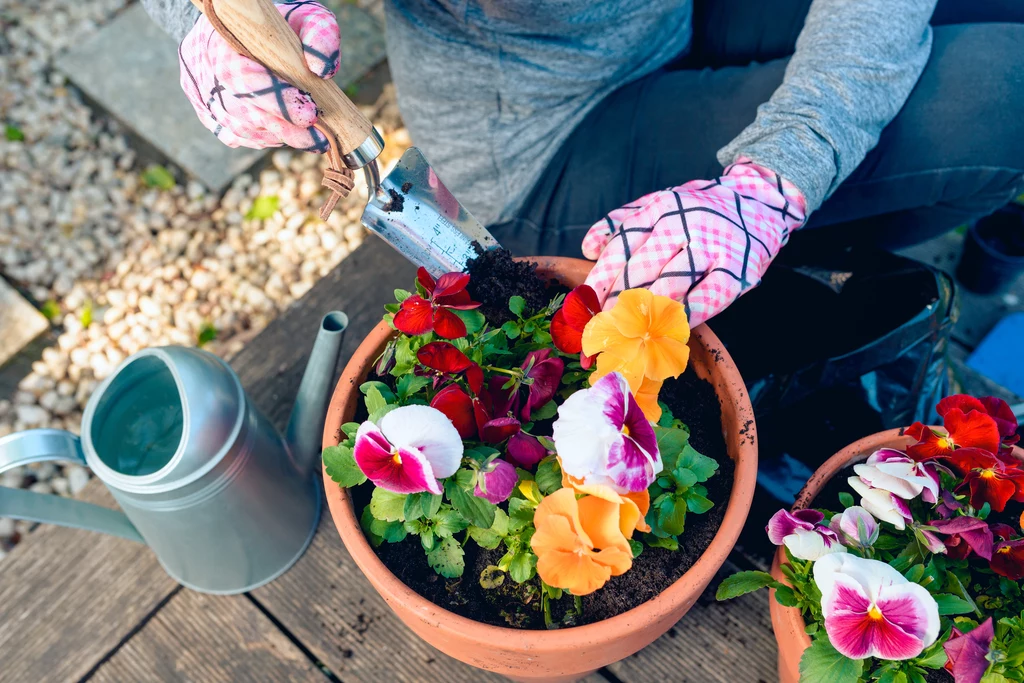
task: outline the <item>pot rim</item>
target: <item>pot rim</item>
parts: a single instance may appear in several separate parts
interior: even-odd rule
[[[796,499],[791,511],[807,508],[828,482],[846,467],[859,461],[866,460],[871,453],[880,448],[896,446],[902,442],[906,447],[914,441],[903,434],[903,428],[895,428],[875,433],[855,441],[832,456],[819,467],[801,490]],[[798,646],[801,652],[811,646],[811,638],[805,633],[806,623],[798,608],[780,605],[775,598],[775,590],[771,588],[769,599],[773,622],[778,618],[782,625],[788,626],[795,638],[785,641]],[[771,570],[773,578],[788,585],[788,581],[781,571],[781,564],[787,561],[783,547],[780,546],[774,555]],[[1024,460],[1024,449],[1016,445],[1012,452],[1019,460]],[[779,649],[793,649],[780,642]]]
[[[383,596],[402,602],[423,618],[429,618],[435,628],[484,645],[502,643],[506,647],[541,652],[563,651],[578,644],[617,640],[623,631],[634,630],[671,614],[679,605],[696,596],[692,587],[705,585],[725,561],[737,541],[747,518],[756,486],[757,466],[756,430],[753,413],[745,387],[741,381],[730,385],[741,426],[750,422],[746,432],[739,436],[734,460],[735,466],[733,484],[724,518],[711,543],[701,556],[682,576],[653,598],[621,614],[591,624],[552,630],[519,629],[490,625],[453,613],[421,596],[395,576],[373,551],[360,528],[348,491],[334,484],[324,471],[324,483],[332,517],[343,516],[349,528],[337,527],[347,549],[358,566]],[[721,340],[703,323],[692,330],[691,339],[699,340],[727,376],[739,377],[739,372]],[[324,434],[324,446],[336,445],[336,424],[332,429],[330,416],[340,412],[345,382],[355,387],[362,378],[353,376],[350,363],[343,373],[331,402]],[[370,331],[351,358],[373,358],[389,337],[396,334],[383,320]],[[567,257],[528,258],[546,268],[587,262]]]

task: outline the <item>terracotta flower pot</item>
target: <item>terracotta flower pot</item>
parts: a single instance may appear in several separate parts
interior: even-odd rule
[[[722,525],[704,555],[683,576],[655,598],[627,612],[598,623],[552,631],[522,630],[488,625],[451,613],[417,594],[392,574],[376,555],[361,530],[350,496],[324,474],[330,513],[349,552],[366,577],[406,625],[432,646],[470,665],[522,681],[574,681],[599,668],[627,657],[659,638],[689,610],[733,549],[749,512],[756,483],[757,453],[753,413],[744,384],[726,349],[706,325],[692,331],[690,363],[699,376],[713,383],[722,407],[722,424],[729,454],[736,462],[734,484]],[[393,331],[382,322],[369,334],[351,358],[337,386],[327,415],[323,446],[337,445],[339,426],[353,418],[360,394],[358,389]],[[536,258],[539,273],[571,287],[582,283],[592,264],[569,258]]]
[[[881,448],[891,448],[903,450],[914,443],[913,439],[900,435],[901,429],[893,429],[874,434],[857,441],[835,454],[818,469],[800,492],[792,509],[796,510],[810,507],[818,494],[834,476],[848,466],[867,459],[872,453]],[[799,683],[799,663],[804,651],[812,644],[810,638],[805,632],[805,623],[798,608],[781,606],[775,599],[775,590],[770,590],[769,602],[771,619],[778,646],[778,666],[780,683]],[[775,554],[771,573],[778,581],[787,582],[780,569],[780,565],[787,561],[782,547]],[[1024,460],[1024,451],[1018,447],[1013,452],[1018,459]]]

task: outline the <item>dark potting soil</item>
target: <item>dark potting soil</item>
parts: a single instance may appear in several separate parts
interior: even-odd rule
[[[502,248],[484,250],[474,243],[479,255],[468,262],[466,270],[471,275],[467,289],[473,300],[483,303],[479,310],[491,324],[499,326],[515,318],[509,309],[508,304],[510,297],[518,295],[525,300],[525,310],[531,313],[538,311],[549,303],[552,297],[564,288],[553,281],[546,282],[536,274],[536,264],[528,261],[514,261],[511,252]]]
[[[626,574],[611,579],[602,589],[582,598],[582,617],[574,615],[573,598],[569,595],[551,604],[552,620],[562,626],[584,625],[613,617],[652,599],[677,580],[705,553],[722,523],[733,484],[735,466],[728,454],[721,423],[721,409],[713,386],[688,368],[679,379],[665,381],[660,397],[675,415],[689,426],[692,447],[720,463],[717,473],[705,484],[715,507],[704,515],[689,515],[678,551],[645,547]],[[385,565],[404,583],[430,601],[457,614],[491,625],[529,629],[546,629],[541,608],[539,577],[518,585],[507,574],[501,586],[485,590],[479,583],[480,574],[488,567],[497,564],[505,549],[486,550],[471,542],[465,546],[465,572],[459,579],[444,579],[429,566],[418,538],[412,535],[398,544],[384,543],[375,551]],[[512,295],[523,296],[528,311],[540,310],[557,291],[566,289],[553,281],[545,283],[536,273],[536,264],[513,261],[507,249],[483,251],[467,268],[471,276],[469,291],[490,323],[496,326],[512,318],[506,303]],[[360,513],[369,502],[371,487],[366,483],[352,491],[355,507]],[[550,434],[550,424],[538,423],[536,430]],[[741,431],[749,429],[749,425],[740,425]],[[393,378],[377,378],[390,383]]]
[[[955,683],[954,677],[948,672],[944,670],[929,670],[925,677],[926,683]]]

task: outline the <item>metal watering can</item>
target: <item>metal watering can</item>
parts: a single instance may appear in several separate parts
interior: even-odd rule
[[[281,575],[303,554],[318,526],[321,502],[318,480],[311,475],[318,455],[334,371],[348,319],[336,310],[322,319],[284,438],[247,397],[237,376],[222,359],[199,349],[169,346],[144,350],[127,359],[98,388],[85,407],[81,438],[60,430],[31,430],[0,438],[0,471],[34,462],[61,460],[87,465],[108,488],[124,513],[79,501],[17,489],[0,488],[0,515],[102,532],[148,544],[168,574],[187,587],[207,593],[228,594],[247,592]]]

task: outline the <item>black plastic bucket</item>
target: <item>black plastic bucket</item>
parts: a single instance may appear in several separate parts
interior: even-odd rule
[[[956,272],[956,278],[966,289],[979,294],[1004,294],[1024,270],[1024,205],[1010,204],[991,215],[981,219],[971,226],[966,236],[960,260]]]

